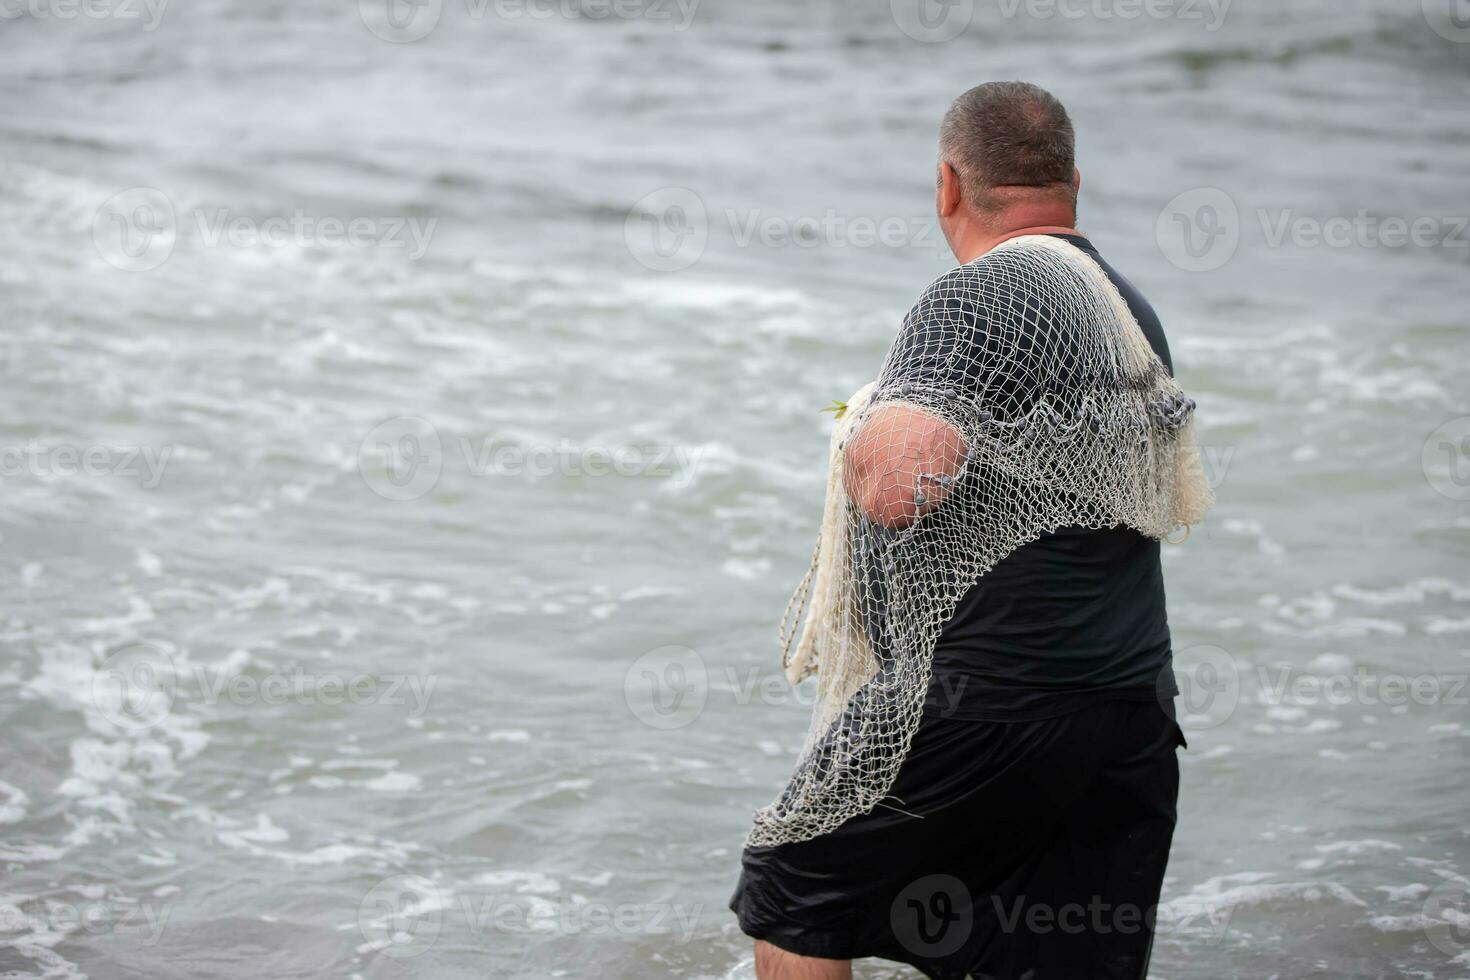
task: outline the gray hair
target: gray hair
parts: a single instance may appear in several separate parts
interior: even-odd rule
[[[1071,121],[1061,102],[1039,86],[1019,81],[987,82],[969,90],[954,101],[941,122],[939,136],[940,159],[953,167],[959,176],[963,197],[982,209],[993,205],[995,187],[1053,188],[1057,194],[1074,200],[1072,184],[1075,165],[1075,135]]]

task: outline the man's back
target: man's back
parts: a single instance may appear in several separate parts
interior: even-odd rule
[[[1054,717],[1102,699],[1153,700],[1175,694],[1159,543],[1126,526],[1099,530],[1071,526],[1046,535],[1013,551],[966,593],[936,643],[927,711],[956,719],[1015,721]],[[1101,258],[1090,242],[1079,236],[1057,235],[1085,252],[1112,279],[1159,359],[1172,371],[1170,352],[1157,314],[1137,289]]]

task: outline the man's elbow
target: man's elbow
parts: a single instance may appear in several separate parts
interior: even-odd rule
[[[939,419],[916,410],[885,405],[867,423],[847,449],[845,477],[848,495],[868,519],[884,527],[897,530],[908,528],[941,503],[964,462],[966,445],[956,429]]]
[[[853,498],[868,519],[888,529],[900,530],[911,526],[921,515],[924,504],[917,499],[915,489],[911,486],[904,486],[896,473],[889,472],[885,474],[874,474],[862,480]]]

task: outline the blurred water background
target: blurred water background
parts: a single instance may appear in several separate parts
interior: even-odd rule
[[[1160,309],[1183,384],[1196,399],[1219,509],[1166,564],[1191,744],[1153,977],[1470,977],[1470,708],[1470,403],[1466,389],[1470,26],[1448,1],[1326,0],[1023,3],[717,0],[691,2],[198,0],[105,2],[10,0],[0,20],[0,869],[0,976],[62,978],[753,977],[747,944],[725,909],[750,811],[775,795],[806,729],[805,701],[780,685],[773,626],[807,559],[821,503],[829,403],[870,378],[911,299],[952,262],[931,219],[934,127],[952,96],[983,79],[1022,77],[1054,90],[1075,116],[1084,181],[1079,225]],[[914,976],[894,965],[866,964],[864,977]]]

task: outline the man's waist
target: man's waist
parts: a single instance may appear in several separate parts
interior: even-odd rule
[[[937,707],[954,717],[994,718],[1002,716],[1051,717],[1107,697],[1134,700],[1171,698],[1178,693],[1172,666],[1171,645],[1166,634],[1159,643],[1113,650],[1092,650],[1081,656],[1077,651],[1051,650],[1045,653],[945,648],[936,648],[931,675],[927,712]]]

